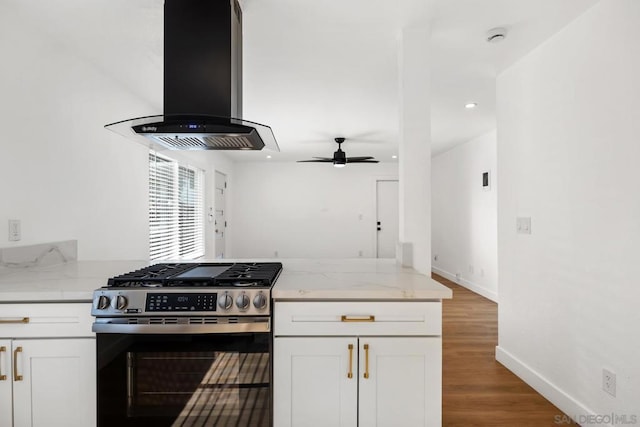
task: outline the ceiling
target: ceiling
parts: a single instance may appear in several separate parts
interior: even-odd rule
[[[405,27],[429,27],[433,30],[429,54],[432,67],[432,153],[437,154],[495,128],[495,78],[498,73],[548,38],[596,2],[592,0],[399,0],[392,2],[381,0],[243,0],[242,4],[244,24],[244,119],[271,125],[282,151],[278,153],[256,152],[233,152],[230,157],[238,161],[293,161],[318,156],[331,156],[336,147],[333,138],[340,136],[348,138],[342,149],[350,156],[372,155],[382,161],[391,161],[398,148],[398,34]],[[162,0],[68,0],[52,2],[37,0],[2,0],[3,12],[18,14],[35,31],[79,55],[148,103],[150,111],[139,111],[140,116],[161,113],[162,104]],[[508,37],[500,43],[486,43],[486,30],[498,26],[508,28]],[[476,110],[466,110],[463,105],[468,102],[478,102]],[[130,117],[105,117],[106,123]]]

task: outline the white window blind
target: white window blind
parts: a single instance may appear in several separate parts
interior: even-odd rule
[[[149,213],[150,235],[150,260],[192,259],[204,256],[204,202],[203,198],[204,188],[204,172],[197,168],[180,164],[175,161],[150,151],[149,160]]]

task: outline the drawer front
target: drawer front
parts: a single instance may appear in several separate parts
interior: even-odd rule
[[[0,337],[24,338],[39,337],[92,337],[95,335],[90,331],[93,320],[91,316],[91,303],[42,303],[40,304],[0,304]]]
[[[420,302],[292,302],[276,302],[274,308],[274,336],[378,336],[382,335],[405,336],[441,336],[441,301]]]

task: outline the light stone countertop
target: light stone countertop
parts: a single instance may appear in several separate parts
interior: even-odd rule
[[[452,298],[452,290],[411,268],[402,267],[395,260],[377,259],[313,260],[283,260],[284,268],[272,291],[272,298],[277,301],[290,300],[435,300]]]
[[[393,260],[365,259],[325,260],[296,259],[276,260],[256,260],[249,261],[282,261],[284,268],[272,291],[272,297],[276,300],[377,300],[446,299],[452,297],[452,290],[410,268],[403,268]],[[94,289],[106,286],[108,278],[135,270],[149,265],[149,261],[72,261],[64,263],[39,267],[19,268],[0,268],[0,303],[19,302],[91,302]],[[212,260],[207,262],[247,262],[250,260]]]
[[[91,302],[94,289],[107,285],[108,278],[135,270],[150,264],[148,261],[73,261],[62,263],[40,267],[18,268],[0,268],[0,303],[13,302]]]

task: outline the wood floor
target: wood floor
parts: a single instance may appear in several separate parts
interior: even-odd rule
[[[453,290],[453,300],[444,300],[443,307],[443,426],[488,426],[495,427],[506,426],[539,427],[568,425],[563,413],[516,376],[495,360],[495,348],[498,341],[497,304],[464,288],[434,273],[433,278]]]

